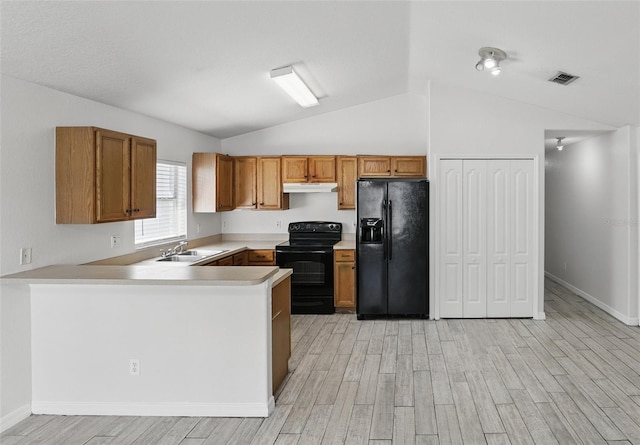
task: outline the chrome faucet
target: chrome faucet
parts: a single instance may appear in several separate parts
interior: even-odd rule
[[[172,256],[183,252],[185,247],[188,245],[188,241],[181,241],[180,243],[172,248],[166,250],[162,250],[161,252],[161,256],[164,257]]]

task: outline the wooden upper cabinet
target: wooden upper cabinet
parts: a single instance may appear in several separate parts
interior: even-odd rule
[[[282,182],[287,183],[295,183],[308,182],[309,175],[308,168],[308,158],[305,156],[282,156]]]
[[[391,175],[391,158],[388,156],[358,156],[358,171],[359,177],[382,177]]]
[[[234,194],[235,208],[248,209],[257,209],[257,157],[236,157],[234,160]]]
[[[131,148],[131,205],[136,219],[145,218],[154,218],[156,214],[156,141],[137,137],[132,137]]]
[[[234,209],[233,192],[234,185],[233,176],[233,158],[229,156],[218,154],[217,156],[216,179],[216,199],[217,211],[228,211]]]
[[[286,183],[319,182],[336,182],[336,160],[335,156],[282,156],[282,181]]]
[[[336,156],[311,156],[308,158],[309,182],[320,182],[331,183],[336,182]]]
[[[338,194],[338,210],[352,209],[356,209],[356,182],[358,178],[358,161],[356,156],[337,156],[337,172]]]
[[[359,177],[417,177],[421,178],[426,177],[426,156],[372,156],[366,155],[364,156],[358,156],[358,173]]]
[[[282,162],[281,157],[257,157],[257,208],[264,210],[281,210],[289,208],[289,194],[283,194],[282,187]]]
[[[193,153],[192,160],[192,191],[193,211],[197,213],[201,213],[233,210],[233,158],[229,156],[216,153],[207,152],[205,153]]]
[[[393,176],[420,177],[426,177],[426,157],[422,156],[395,156],[391,158],[391,168]]]
[[[156,144],[154,140],[93,127],[57,127],[56,132],[56,224],[113,222],[155,217],[156,209]]]

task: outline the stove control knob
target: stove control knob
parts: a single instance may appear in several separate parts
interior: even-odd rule
[[[292,229],[295,231],[299,231],[301,227],[300,224],[294,224],[293,226],[292,224]]]
[[[334,224],[330,224],[329,226],[329,230],[335,230],[335,226]]]

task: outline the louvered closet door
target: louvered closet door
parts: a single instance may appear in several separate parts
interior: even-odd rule
[[[440,231],[439,236],[439,273],[438,288],[439,310],[440,316],[446,318],[458,318],[463,316],[462,290],[463,286],[463,253],[462,236],[463,228],[462,195],[462,160],[440,160],[440,169],[438,193],[440,197],[438,214]]]
[[[466,160],[462,163],[463,177],[463,202],[462,221],[463,231],[462,237],[463,251],[463,303],[462,316],[466,318],[475,318],[486,317],[487,313],[486,252],[486,238],[487,226],[485,201],[487,196],[486,179],[487,160]]]

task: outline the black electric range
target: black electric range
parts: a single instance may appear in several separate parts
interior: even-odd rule
[[[276,263],[279,267],[293,269],[291,284],[291,314],[330,314],[335,312],[334,299],[333,245],[341,241],[342,224],[334,222],[311,221],[313,222],[298,222],[290,223],[288,227],[289,241],[276,245]]]

